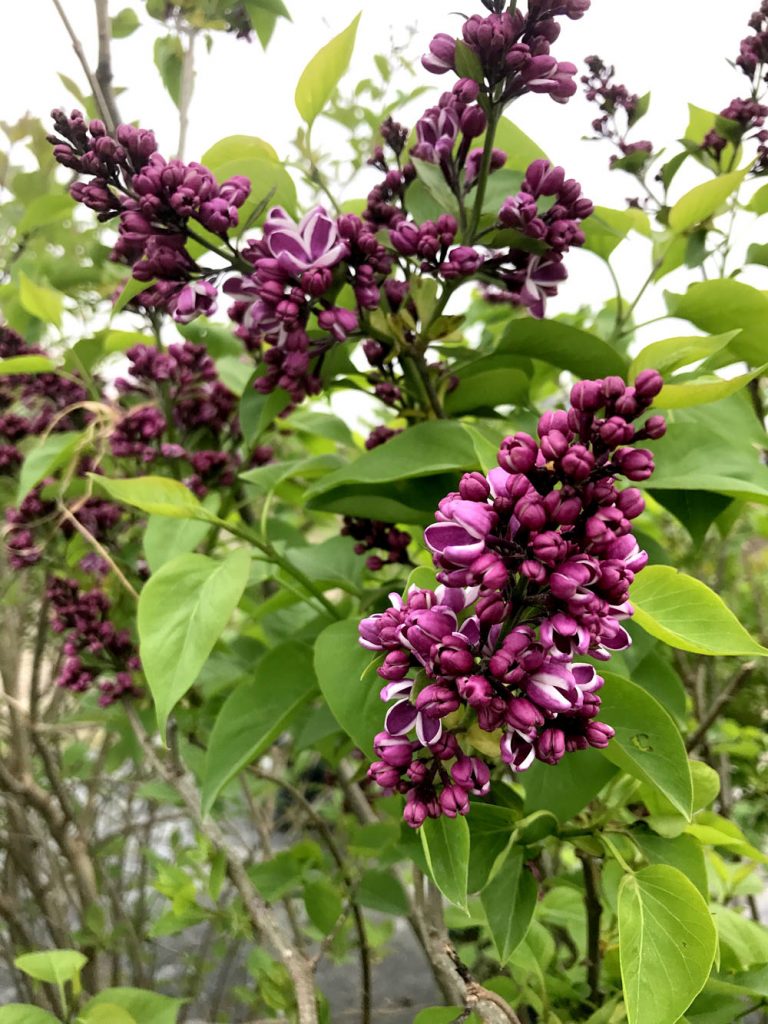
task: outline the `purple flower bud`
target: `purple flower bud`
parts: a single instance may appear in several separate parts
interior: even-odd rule
[[[411,763],[413,751],[413,743],[403,736],[393,736],[386,732],[380,732],[374,739],[374,750],[378,757],[387,764],[396,768],[403,768]]]
[[[479,105],[468,106],[461,116],[460,121],[460,128],[465,137],[469,139],[477,137],[483,134],[487,126],[487,119],[485,113]]]
[[[408,792],[406,799],[406,804],[403,814],[403,821],[412,828],[419,828],[428,816],[428,805],[420,796],[417,790],[413,789]]]
[[[663,379],[660,373],[653,369],[647,369],[638,374],[634,385],[637,396],[645,405],[650,404],[663,388]]]
[[[573,387],[570,394],[570,403],[574,408],[584,412],[595,412],[603,405],[602,380],[584,380],[576,383]]]
[[[523,697],[513,697],[507,702],[505,715],[505,719],[508,725],[531,738],[535,736],[536,732],[545,722],[545,718],[542,712],[530,701]]]
[[[458,709],[460,703],[456,694],[452,689],[440,684],[430,684],[421,691],[416,698],[415,704],[418,710],[433,718],[441,718],[451,714]]]
[[[480,90],[478,83],[472,79],[464,77],[459,79],[454,85],[452,91],[453,95],[461,102],[465,104],[473,103],[478,97]]]
[[[631,424],[617,416],[613,416],[605,420],[605,421],[599,428],[598,432],[601,439],[606,446],[611,449],[630,442],[634,436],[634,430]]]
[[[490,495],[490,487],[486,478],[479,472],[465,473],[459,484],[459,492],[462,498],[469,501],[481,502],[485,502]]]
[[[651,452],[647,449],[621,448],[615,452],[613,458],[618,470],[630,480],[637,482],[650,478],[654,469],[654,460]]]
[[[531,492],[520,499],[515,505],[514,514],[523,526],[531,530],[540,530],[544,528],[547,522],[547,514],[542,497],[535,492]]]
[[[543,195],[556,195],[562,186],[565,179],[565,173],[562,167],[553,167],[547,159],[540,159],[535,161],[528,167],[523,184],[523,190],[537,197]]]
[[[603,383],[603,393],[606,400],[612,402],[622,395],[626,389],[626,385],[622,378],[614,375],[604,378]]]
[[[659,439],[665,435],[667,427],[665,417],[658,415],[649,417],[646,421],[643,428],[646,435],[649,439],[654,440]]]
[[[538,560],[549,566],[554,566],[562,560],[567,550],[567,545],[560,533],[554,531],[545,531],[532,538],[531,547],[533,553]]]
[[[463,789],[475,795],[486,795],[490,788],[490,772],[488,766],[478,758],[461,756],[451,768],[451,775],[455,783]]]
[[[576,482],[582,482],[588,478],[595,466],[595,460],[593,454],[583,445],[577,444],[570,447],[561,460],[561,468],[564,474]]]
[[[400,780],[401,773],[399,769],[388,764],[382,761],[376,761],[371,764],[367,772],[368,776],[384,789],[390,789],[395,788]]]
[[[553,765],[557,764],[562,758],[566,752],[565,733],[560,729],[553,726],[542,731],[536,742],[536,756],[544,762]]]
[[[438,33],[431,41],[429,45],[429,53],[422,57],[422,64],[426,70],[436,74],[442,74],[454,69],[455,62],[456,40],[445,33]]]
[[[501,595],[497,592],[486,594],[478,599],[476,607],[477,615],[480,622],[485,625],[500,623],[505,620],[508,610],[508,605]]]
[[[458,756],[460,750],[458,742],[455,735],[450,732],[442,731],[441,735],[434,741],[430,741],[429,748],[431,753],[440,760],[450,760]]]
[[[604,722],[588,722],[585,731],[585,736],[590,746],[599,749],[607,747],[612,738],[615,736],[615,730],[609,725]]]
[[[627,488],[618,495],[617,502],[617,506],[626,518],[631,520],[641,515],[645,508],[645,502],[641,491],[635,488]]]
[[[520,432],[512,436],[506,437],[502,443],[498,453],[498,462],[500,467],[511,473],[528,473],[534,468],[539,450],[535,440],[528,434]]]
[[[404,680],[409,670],[410,664],[410,657],[407,651],[391,651],[385,658],[383,663],[377,670],[377,674],[383,678],[392,681],[397,681]]]
[[[185,285],[178,294],[169,304],[174,320],[178,323],[186,324],[201,315],[210,316],[217,310],[217,292],[215,288],[209,281],[199,280]]]
[[[474,708],[487,707],[491,702],[494,696],[494,689],[484,676],[475,674],[457,680],[457,689],[462,699],[466,701],[469,706]]]
[[[469,571],[477,585],[481,585],[487,590],[499,590],[506,586],[509,579],[509,573],[503,560],[500,556],[492,552],[486,552],[470,564]]]
[[[448,785],[443,789],[439,795],[439,801],[442,812],[446,817],[454,818],[458,815],[466,815],[470,809],[470,804],[468,794],[465,788],[458,785]]]

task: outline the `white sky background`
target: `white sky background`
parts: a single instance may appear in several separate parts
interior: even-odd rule
[[[196,159],[216,140],[231,134],[255,134],[269,141],[285,156],[299,121],[293,102],[294,87],[304,66],[322,44],[345,27],[360,9],[362,16],[353,63],[343,86],[370,75],[373,54],[389,50],[389,39],[402,43],[407,24],[417,28],[411,49],[415,57],[425,51],[430,38],[439,31],[460,32],[460,18],[453,11],[486,13],[478,0],[286,0],[294,22],[280,20],[269,49],[217,33],[210,55],[199,42],[196,82],[185,158]],[[650,112],[631,137],[648,138],[672,152],[687,123],[687,101],[712,110],[721,110],[734,96],[746,94],[747,80],[725,62],[734,58],[756,0],[593,0],[590,12],[579,22],[566,21],[553,53],[582,67],[584,56],[594,53],[618,67],[617,79],[639,94],[653,90]],[[84,76],[50,0],[6,0],[0,6],[3,28],[0,68],[0,117],[12,122],[27,111],[44,118],[53,106],[75,104],[55,74],[60,70],[85,87]],[[610,146],[582,141],[596,112],[580,94],[564,107],[543,96],[527,96],[507,112],[570,175],[581,181],[586,195],[600,205],[623,207],[626,196],[638,193],[630,176],[607,170]],[[111,13],[133,5],[148,25],[112,46],[115,83],[129,88],[119,99],[122,117],[155,129],[165,155],[175,151],[178,115],[152,63],[152,40],[161,30],[135,0],[111,0]],[[571,278],[548,311],[572,310],[584,303],[598,304],[614,294],[607,271],[594,255],[573,251],[567,259]],[[636,239],[618,249],[616,265],[625,295],[633,297],[650,269],[649,243]],[[92,0],[62,0],[94,66],[96,51],[95,15]],[[662,313],[662,287],[683,290],[693,273],[679,270],[650,291],[637,310],[640,321]],[[695,333],[689,325],[669,323],[651,325],[643,335],[643,343],[677,334]],[[685,167],[674,184],[680,193],[705,178],[692,161],[689,173]],[[435,86],[435,98],[454,78],[430,76],[419,67],[420,80]],[[751,267],[747,280],[759,287],[768,288],[768,270]],[[315,128],[315,140],[322,145],[325,130],[322,117]],[[760,221],[748,241],[764,240]]]

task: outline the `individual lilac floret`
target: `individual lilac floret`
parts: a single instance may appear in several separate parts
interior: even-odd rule
[[[618,477],[644,482],[654,469],[651,453],[635,443],[664,434],[663,417],[644,415],[663,385],[660,374],[647,369],[629,387],[618,376],[574,385],[568,410],[551,410],[540,417],[536,438],[522,432],[505,438],[498,452],[498,467],[485,475],[475,472],[463,475],[456,493],[446,495],[424,537],[438,571],[435,590],[411,587],[403,597],[391,594],[391,607],[360,622],[360,644],[380,656],[377,672],[385,683],[379,695],[390,706],[374,745],[377,757],[368,774],[385,789],[406,795],[405,822],[416,828],[428,817],[466,815],[471,797],[487,792],[491,768],[472,750],[470,726],[493,734],[499,745],[499,760],[515,773],[525,771],[536,759],[554,765],[568,752],[607,746],[614,733],[609,724],[597,721],[603,679],[585,657],[602,662],[631,644],[623,622],[630,616],[629,585],[648,560],[632,533],[632,521],[643,512],[644,501],[638,488],[618,489]],[[562,183],[542,167],[537,187],[557,189]]]

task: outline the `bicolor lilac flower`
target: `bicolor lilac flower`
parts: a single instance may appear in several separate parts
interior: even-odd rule
[[[339,235],[335,220],[320,206],[316,206],[297,223],[279,206],[271,210],[263,226],[264,243],[271,256],[275,258],[281,270],[293,277],[299,277],[307,271],[334,267],[348,254],[349,246]]]

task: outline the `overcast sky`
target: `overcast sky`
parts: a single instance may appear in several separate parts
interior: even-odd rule
[[[186,157],[193,160],[216,140],[234,133],[260,135],[286,155],[298,121],[292,97],[300,72],[317,49],[362,10],[357,47],[347,83],[369,75],[373,54],[387,51],[389,40],[402,41],[408,24],[417,28],[412,51],[420,54],[436,31],[459,32],[460,19],[453,11],[485,11],[477,0],[286,0],[294,22],[280,22],[266,54],[257,44],[218,35],[211,54],[200,53]],[[755,0],[593,0],[591,12],[579,22],[566,22],[554,51],[558,58],[580,64],[588,54],[596,53],[618,67],[618,78],[636,92],[654,91],[650,111],[639,130],[658,145],[674,146],[687,124],[687,101],[717,111],[745,90],[746,80],[725,62],[735,57]],[[0,66],[0,117],[11,122],[27,111],[44,117],[53,106],[74,104],[55,74],[60,70],[84,85],[83,74],[50,0],[16,0],[4,14],[3,57]],[[542,96],[532,96],[515,105],[510,114],[552,158],[583,183],[586,194],[598,204],[621,207],[625,197],[636,192],[629,176],[606,172],[609,148],[580,140],[594,114],[581,96],[563,107]],[[177,138],[176,112],[151,62],[152,37],[158,33],[156,22],[127,39],[114,42],[115,82],[128,88],[120,100],[122,116],[156,130],[164,152],[172,153]],[[607,297],[612,292],[607,272],[592,255],[579,253],[568,260],[572,278],[552,312]],[[95,19],[91,0],[62,0],[88,54],[95,59]],[[618,266],[622,274],[640,281],[648,269],[647,248],[640,242],[626,245]],[[652,291],[639,311],[644,318],[659,311],[661,298]],[[111,13],[130,5],[140,12],[143,5],[132,0],[112,0]],[[423,81],[441,88],[449,82],[423,73]],[[759,269],[753,283],[767,288],[766,271]],[[664,283],[670,287],[683,285],[675,274]],[[701,179],[680,177],[685,188]],[[674,333],[667,324],[656,337]]]

